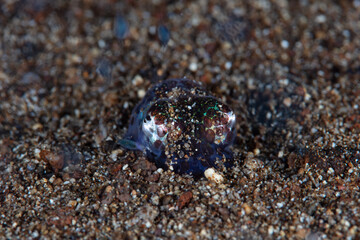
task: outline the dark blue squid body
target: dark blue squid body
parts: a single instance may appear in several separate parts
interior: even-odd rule
[[[232,153],[229,149],[233,142],[235,134],[235,116],[232,110],[227,106],[212,96],[197,82],[185,78],[183,79],[169,79],[159,83],[150,88],[141,102],[133,109],[128,130],[124,138],[118,142],[122,146],[129,149],[145,151],[149,160],[154,162],[159,167],[166,169],[170,169],[178,173],[184,173],[199,176],[203,175],[205,170],[209,168],[213,168],[222,170],[233,165],[233,158]]]

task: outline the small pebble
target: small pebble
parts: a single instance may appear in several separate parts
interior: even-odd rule
[[[227,70],[231,69],[232,65],[232,62],[226,62],[225,65],[225,69]]]
[[[289,46],[289,42],[285,40],[282,40],[281,43],[281,47],[285,49],[288,49]]]
[[[198,67],[197,68],[197,63],[193,62],[191,63],[190,63],[189,67],[190,71],[195,72],[197,71]]]
[[[141,90],[138,90],[137,94],[138,98],[142,99],[145,95],[146,93],[144,89],[139,89]]]

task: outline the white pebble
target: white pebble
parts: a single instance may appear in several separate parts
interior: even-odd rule
[[[266,117],[267,119],[271,119],[272,115],[270,112],[267,112]]]
[[[330,167],[327,172],[330,176],[331,175],[334,173],[334,169]]]
[[[106,45],[105,41],[101,39],[101,40],[98,41],[98,46],[101,48],[105,48],[106,46]]]
[[[288,85],[289,81],[289,79],[280,79],[279,82],[281,85],[286,85],[284,86]]]
[[[282,202],[280,202],[276,204],[278,208],[282,208],[284,205],[284,203]]]
[[[148,220],[145,225],[147,228],[150,228],[152,225]]]
[[[34,238],[38,238],[39,237],[39,233],[36,229],[32,234],[33,239]]]
[[[285,40],[282,40],[281,43],[281,47],[285,49],[287,49],[289,46],[289,42]]]
[[[197,71],[197,63],[193,62],[189,65],[189,67],[190,71],[194,72]]]
[[[223,176],[218,173],[213,169],[215,168],[208,168],[204,173],[204,174],[207,179],[216,183],[222,183],[224,180]]]
[[[145,90],[141,89],[139,90],[138,90],[137,94],[139,98],[143,98],[144,97],[146,93]]]
[[[200,19],[196,16],[193,16],[191,19],[191,23],[193,27],[197,27],[200,23]]]
[[[232,62],[229,62],[229,61],[225,63],[225,69],[227,70],[231,69],[232,65]]]
[[[274,233],[274,229],[273,226],[269,226],[268,230],[268,234],[271,235]]]
[[[37,148],[34,150],[35,157],[36,156],[38,158],[40,158],[40,154],[41,150]]]
[[[132,83],[133,85],[138,86],[142,84],[143,84],[144,80],[143,79],[140,75],[136,75],[132,81]]]
[[[312,128],[311,130],[311,134],[312,132],[313,134],[317,132],[318,130],[316,128]]]
[[[315,20],[315,22],[320,23],[325,23],[327,19],[325,15],[321,14],[322,15],[318,15]]]
[[[284,99],[283,102],[286,107],[290,107],[292,103],[291,98],[288,97]]]
[[[150,26],[149,28],[149,32],[151,35],[155,35],[156,33],[156,27],[154,26]]]
[[[128,167],[130,165],[126,164],[125,164],[122,169],[124,172]]]

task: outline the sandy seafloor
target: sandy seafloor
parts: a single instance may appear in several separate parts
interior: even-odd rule
[[[9,0],[0,2],[0,238],[71,239],[79,238],[118,239],[360,239],[359,147],[360,119],[360,37],[360,1],[287,1],[283,0],[225,1],[202,0],[198,1],[92,1]],[[167,78],[184,76],[202,82],[209,91],[233,108],[237,117],[235,141],[233,147],[235,166],[224,173],[224,184],[215,184],[205,178],[197,179],[160,170],[141,152],[122,149],[115,143],[127,130],[132,109],[152,84]],[[170,31],[170,41],[163,47],[156,31],[161,24]],[[116,33],[114,27],[116,16],[122,16]],[[162,33],[160,40],[166,43],[166,36]]]

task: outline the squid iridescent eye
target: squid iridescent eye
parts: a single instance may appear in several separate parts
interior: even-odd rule
[[[235,120],[235,116],[232,110],[226,105],[213,98],[211,98],[206,100],[203,104],[205,107],[203,119],[204,130],[204,136],[207,141],[212,144],[220,145],[231,144],[233,140],[234,134]]]

